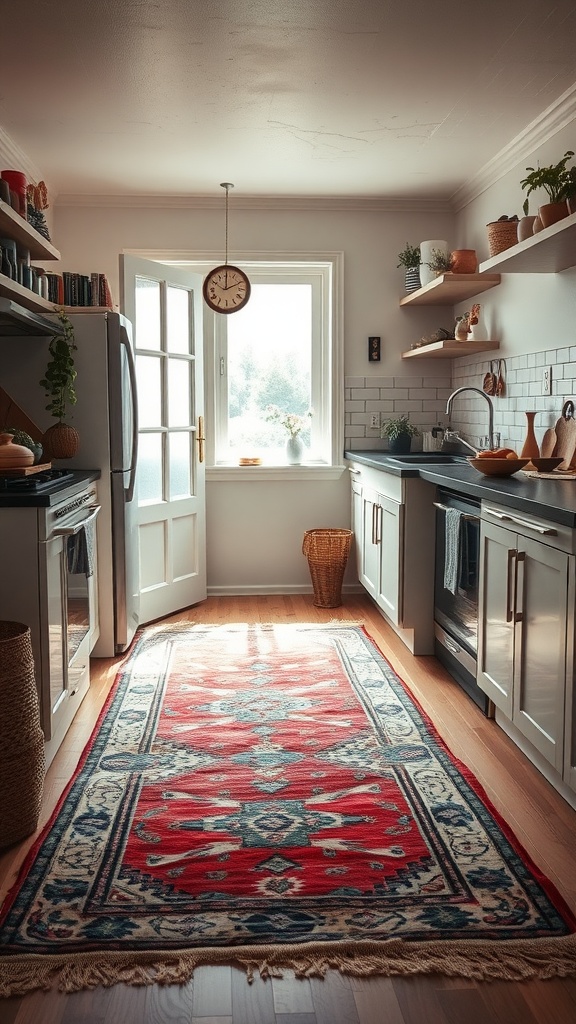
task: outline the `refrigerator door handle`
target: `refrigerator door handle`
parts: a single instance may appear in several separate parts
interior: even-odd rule
[[[135,362],[133,350],[127,335],[121,331],[121,343],[126,349],[127,362],[130,382],[132,405],[132,444],[130,464],[128,468],[130,475],[125,497],[126,502],[131,502],[134,496],[138,448],[138,411],[137,388]]]

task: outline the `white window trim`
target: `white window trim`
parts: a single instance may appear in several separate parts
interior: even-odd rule
[[[331,264],[332,285],[330,314],[332,334],[331,361],[331,374],[328,382],[332,419],[329,437],[330,454],[328,462],[294,466],[273,466],[243,467],[215,464],[215,438],[208,433],[206,444],[206,480],[226,482],[239,479],[246,480],[287,481],[339,478],[345,470],[344,461],[344,312],[343,301],[344,253],[340,251],[287,252],[269,251],[238,251],[228,252],[228,262],[239,266],[250,274],[250,265],[274,262],[297,271],[299,264],[308,267],[311,263]],[[157,250],[139,250],[137,254],[141,257],[192,269],[203,274],[222,262],[222,251],[173,251],[161,253]],[[216,342],[214,324],[215,318],[204,304],[205,415],[208,424],[215,423],[215,384],[216,360],[211,357]]]

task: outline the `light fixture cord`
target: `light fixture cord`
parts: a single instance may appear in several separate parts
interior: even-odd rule
[[[229,264],[228,263],[228,204],[229,190],[235,186],[231,183],[225,182],[220,184],[225,190],[226,194],[225,209],[225,265]]]

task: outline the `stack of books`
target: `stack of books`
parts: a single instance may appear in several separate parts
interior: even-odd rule
[[[48,300],[59,305],[74,307],[104,307],[112,309],[113,305],[111,294],[106,275],[99,273],[93,273],[86,275],[70,272],[65,272],[58,274],[46,272],[44,276],[48,282]]]

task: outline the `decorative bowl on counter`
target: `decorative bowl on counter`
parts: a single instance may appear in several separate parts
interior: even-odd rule
[[[478,471],[484,475],[505,477],[513,475],[525,466],[531,460],[527,458],[481,458],[471,457],[469,460],[470,464]]]
[[[536,470],[540,472],[550,472],[557,468],[563,462],[563,457],[536,457],[532,456],[530,461]]]

